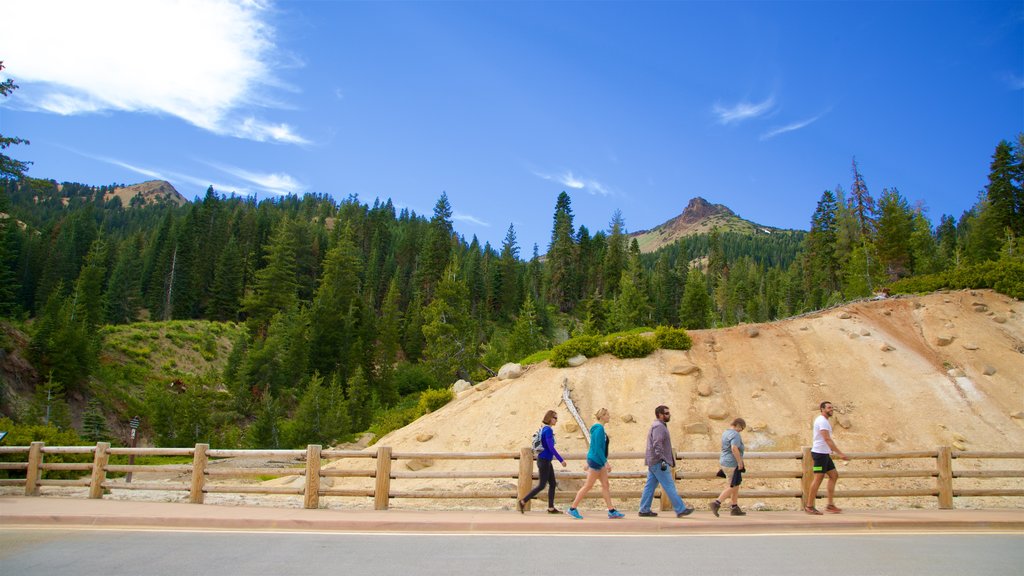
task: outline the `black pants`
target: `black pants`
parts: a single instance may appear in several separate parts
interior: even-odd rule
[[[539,484],[523,498],[524,503],[532,499],[548,485],[548,508],[554,508],[554,499],[556,487],[553,464],[551,459],[538,458],[537,462],[539,477]]]

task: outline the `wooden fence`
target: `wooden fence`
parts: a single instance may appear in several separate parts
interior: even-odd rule
[[[48,446],[36,441],[29,446],[0,447],[0,459],[8,460],[24,454],[24,461],[0,461],[0,469],[24,478],[0,479],[0,486],[24,486],[25,496],[39,496],[41,486],[88,487],[88,497],[98,499],[112,489],[173,491],[188,492],[190,502],[202,504],[207,493],[302,495],[304,508],[319,508],[321,496],[373,498],[375,509],[386,510],[392,498],[514,499],[523,497],[531,488],[535,479],[533,451],[526,447],[517,452],[427,453],[395,452],[383,445],[374,451],[328,450],[313,444],[305,450],[218,450],[201,443],[192,448],[115,448],[102,441],[95,446]],[[953,508],[955,497],[1024,497],[1024,452],[959,451],[946,446],[932,450],[848,454],[854,461],[879,461],[879,469],[841,471],[841,479],[873,479],[894,483],[898,479],[934,479],[934,485],[914,488],[836,489],[836,498],[883,498],[936,497],[939,509]],[[806,503],[813,476],[809,447],[799,452],[748,452],[744,457],[752,471],[744,475],[744,480],[770,480],[783,488],[743,488],[743,499],[798,499]],[[716,480],[718,452],[678,452],[678,462],[696,470],[675,469],[676,480],[683,480],[680,495],[685,499],[710,499],[716,497],[722,485],[713,490],[686,490],[690,480]],[[402,490],[398,484],[411,479],[504,479],[518,482],[516,490]],[[393,463],[400,461],[507,461],[512,469],[504,471],[445,471],[397,470]],[[301,468],[210,467],[211,458],[278,458],[296,462]],[[637,470],[611,472],[612,479],[643,480],[647,475],[643,465],[643,452],[611,453],[611,461],[625,461]],[[179,473],[191,480],[177,482],[113,482],[108,473]],[[120,465],[110,463],[111,456],[188,457],[192,463]],[[226,484],[221,482],[251,477],[303,476],[302,486],[268,486],[264,484]],[[372,478],[371,488],[339,488],[321,485],[324,478]],[[953,462],[1011,461],[1013,469],[956,469]],[[974,485],[993,479],[1011,479],[1012,488],[961,487],[962,479],[973,479]],[[324,466],[324,462],[368,459],[367,466],[350,470]],[[612,490],[613,499],[639,499],[641,490]],[[46,455],[64,455],[92,461],[46,463]],[[46,479],[48,471],[82,474],[78,479]],[[586,477],[584,472],[556,472],[559,479]],[[912,461],[910,469],[889,470],[895,461],[905,465]],[[567,460],[584,460],[584,453],[564,455]],[[661,509],[672,508],[666,498],[661,498]],[[600,498],[600,490],[594,490],[588,497]]]

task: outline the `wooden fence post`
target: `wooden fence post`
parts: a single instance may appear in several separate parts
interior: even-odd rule
[[[816,495],[810,494],[810,489],[813,482],[814,472],[813,460],[810,447],[802,447],[802,456],[801,463],[802,467],[801,488],[801,502],[802,506],[813,506],[814,504]]]
[[[377,453],[376,479],[375,488],[375,510],[387,510],[389,505],[390,482],[391,462],[391,447],[379,447]]]
[[[196,444],[194,452],[192,474],[190,492],[190,503],[199,504],[204,504],[204,499],[205,470],[208,460],[207,451],[209,448],[209,444]]]
[[[939,509],[954,509],[953,497],[952,447],[947,446],[942,446],[938,448],[937,458],[938,474],[937,478],[938,496],[938,505]]]
[[[91,475],[89,494],[89,499],[101,499],[103,491],[102,483],[106,480],[106,472],[105,468],[108,464],[110,443],[108,442],[98,442],[96,447]]]
[[[306,472],[304,496],[304,507],[307,509],[317,509],[319,505],[320,477],[322,445],[308,445],[306,456]]]
[[[37,441],[30,444],[26,474],[25,496],[39,496],[39,487],[38,483],[41,478],[41,472],[40,467],[43,457],[42,450],[44,446],[44,442]]]
[[[521,500],[532,490],[533,452],[531,448],[521,448],[519,460],[518,487],[518,499]],[[525,510],[530,510],[530,501],[525,502]]]

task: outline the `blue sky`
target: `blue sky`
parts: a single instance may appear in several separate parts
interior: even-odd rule
[[[5,0],[0,29],[0,58],[21,88],[0,104],[0,133],[28,138],[32,144],[7,150],[18,159],[34,161],[29,175],[97,185],[165,178],[191,199],[212,184],[219,192],[258,195],[316,192],[371,202],[378,197],[428,216],[442,191],[448,193],[459,233],[499,247],[511,222],[525,258],[536,242],[546,252],[556,198],[563,189],[571,195],[576,224],[602,230],[619,209],[630,232],[651,228],[678,214],[695,195],[726,205],[745,218],[770,226],[806,229],[823,189],[849,188],[854,155],[874,197],[893,186],[913,203],[922,202],[934,224],[941,214],[961,215],[984,188],[995,144],[1024,131],[1024,2],[1010,2],[286,2]]]

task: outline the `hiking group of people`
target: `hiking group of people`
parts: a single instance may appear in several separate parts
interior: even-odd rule
[[[660,485],[670,502],[677,517],[684,517],[693,513],[695,508],[686,505],[677,490],[674,477],[675,457],[667,424],[672,419],[669,407],[660,404],[655,410],[655,420],[648,431],[645,454],[647,478],[641,494],[638,516],[643,517],[659,516],[651,508],[656,487]],[[804,506],[806,514],[821,515],[815,504],[818,489],[826,476],[827,513],[841,513],[833,500],[838,473],[830,455],[835,454],[846,461],[850,458],[835,445],[829,420],[835,410],[830,402],[826,401],[819,405],[820,414],[814,419],[812,453],[814,476],[810,490],[811,498]],[[608,518],[617,519],[625,516],[613,506],[610,495],[609,476],[612,468],[608,459],[610,440],[605,429],[610,417],[609,409],[601,408],[595,414],[596,421],[590,429],[590,446],[586,456],[587,477],[566,513],[576,519],[583,519],[578,506],[596,483],[600,482],[602,495],[608,510]],[[722,434],[718,476],[726,480],[726,486],[709,507],[714,516],[719,517],[722,506],[729,502],[729,514],[733,516],[747,515],[738,504],[739,489],[745,472],[743,440],[741,434],[746,427],[744,418],[736,418]],[[556,485],[553,461],[557,460],[565,468],[566,462],[556,449],[553,427],[559,418],[556,411],[548,409],[534,440],[540,483],[516,503],[520,513],[525,513],[526,504],[547,487],[548,513],[561,514],[554,501]]]

